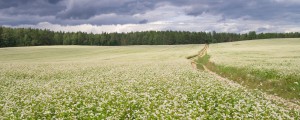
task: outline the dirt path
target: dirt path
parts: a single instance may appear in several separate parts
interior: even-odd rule
[[[282,105],[291,110],[294,109],[300,110],[300,106],[299,105],[292,102],[283,98],[274,95],[266,94],[268,93],[263,93],[263,96],[267,99],[276,103]],[[204,65],[203,66],[204,70],[213,75],[219,80],[226,83],[231,86],[240,87],[248,89],[243,86],[233,81],[223,77],[214,72],[210,70]],[[206,44],[204,48],[200,51],[199,50],[198,56],[191,58],[191,64],[193,68],[198,70],[197,67],[197,63],[195,62],[195,58],[202,57],[206,55],[209,47],[210,46]]]
[[[199,51],[197,55],[193,55],[195,56],[189,58],[191,61],[191,66],[195,69],[197,70],[197,62],[196,64],[195,59],[199,58],[197,57],[202,57],[207,54],[207,50],[209,47],[209,45],[207,44],[205,44],[204,48],[203,48]]]

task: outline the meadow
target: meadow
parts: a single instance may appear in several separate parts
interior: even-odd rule
[[[278,95],[285,98],[292,99],[299,104],[300,94],[300,55],[300,38],[291,38],[289,39],[275,39],[255,40],[235,42],[214,44],[211,44],[208,53],[210,57],[210,61],[218,66],[213,70],[228,77],[230,77],[240,83],[255,89],[262,89],[267,92],[273,94]]]
[[[191,55],[197,54],[205,45],[170,45],[150,46],[145,45],[141,46],[113,46],[109,47],[99,46],[47,46],[0,48],[0,119],[299,119],[300,114],[299,110],[291,109],[268,99],[258,90],[249,90],[243,87],[229,84],[221,80],[216,76],[205,71],[194,69],[191,65],[191,61],[185,58]],[[217,62],[217,58],[213,58],[214,61]]]

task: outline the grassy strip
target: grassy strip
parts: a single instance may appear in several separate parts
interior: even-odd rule
[[[214,63],[209,61],[210,56],[206,54],[205,56],[201,57],[200,57],[196,60],[198,69],[203,69],[203,65],[204,65],[210,70],[218,74],[223,77],[233,80],[238,83],[249,88],[254,89],[259,89],[271,94],[272,94],[285,98],[299,102],[300,98],[300,76],[298,75],[293,75],[283,76],[274,70],[257,70],[246,68],[241,68],[226,66],[221,65],[217,65]]]

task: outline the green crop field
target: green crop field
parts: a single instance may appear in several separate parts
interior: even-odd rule
[[[0,48],[0,119],[299,119],[300,114],[299,110],[291,109],[269,99],[259,90],[252,90],[225,82],[221,80],[215,75],[205,71],[194,69],[191,65],[191,61],[185,58],[195,54],[197,54],[205,45],[173,45],[165,46],[115,46],[109,47],[87,46],[53,46]],[[208,49],[213,61],[219,64],[238,65],[252,65],[253,61],[241,60],[249,57],[242,57],[238,59],[232,59],[226,56],[243,56],[242,54],[232,53],[235,49],[227,49],[233,51],[224,51],[226,45],[237,46],[253,46],[245,42],[235,42],[237,43],[219,44],[213,45]],[[283,73],[287,75],[293,74],[293,70],[299,70],[296,66],[298,63],[289,58],[283,58],[283,60],[290,60],[290,69],[295,69]],[[296,46],[298,41],[294,40],[289,40],[289,48],[287,52],[292,55],[289,51],[295,51],[299,50]],[[257,61],[263,61],[268,62],[264,52],[257,52],[260,54],[249,54],[258,57]],[[260,42],[252,41],[254,45],[259,46]],[[278,61],[271,58],[272,63]],[[257,65],[252,67],[258,68],[261,66]],[[239,64],[230,63],[235,61]],[[276,51],[269,51],[276,54]],[[283,66],[279,69],[286,69]],[[260,49],[264,50],[262,45]],[[217,47],[220,45],[225,47]]]
[[[293,38],[291,39],[276,39],[256,40],[236,42],[225,43],[215,44],[210,45],[210,48],[208,52],[210,56],[210,61],[218,65],[219,69],[219,73],[229,73],[234,77],[240,77],[244,75],[240,80],[237,80],[239,83],[247,85],[253,88],[264,89],[266,92],[281,96],[281,97],[293,99],[299,103],[300,97],[300,38]],[[231,74],[236,72],[236,76]],[[247,81],[244,79],[250,79]]]

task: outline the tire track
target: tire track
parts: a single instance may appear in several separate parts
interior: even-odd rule
[[[196,58],[202,57],[206,55],[207,54],[207,50],[209,47],[209,45],[207,44],[205,44],[204,48],[201,49],[198,53],[199,54],[193,55],[187,58],[191,60],[191,66],[195,69],[197,70],[198,68],[197,67],[197,63],[195,62]]]

